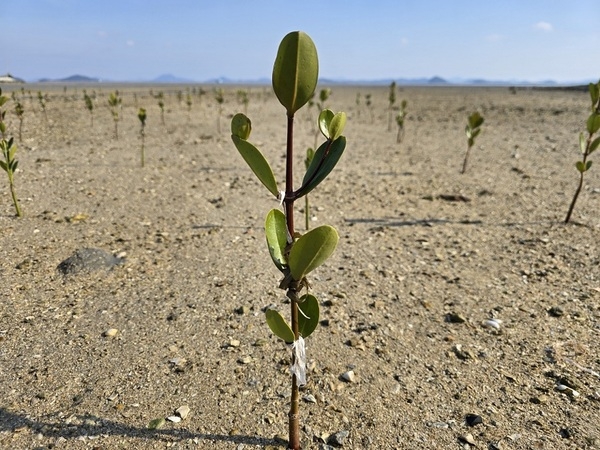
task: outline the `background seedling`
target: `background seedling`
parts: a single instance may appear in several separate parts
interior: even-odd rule
[[[140,120],[141,126],[140,130],[141,146],[141,166],[144,167],[145,161],[144,145],[145,143],[145,129],[146,113],[146,109],[142,108],[139,108],[138,115],[138,119]]]
[[[48,120],[46,108],[46,96],[43,95],[41,91],[38,91],[37,95],[38,101],[42,110],[44,114],[46,122]]]
[[[17,100],[15,100],[15,112],[19,120],[19,142],[22,142],[22,128],[24,117],[24,108],[22,104]]]
[[[404,122],[407,114],[406,110],[407,102],[406,100],[402,100],[398,114],[396,116],[396,121],[398,129],[396,140],[397,143],[401,143],[404,136]]]
[[[582,159],[575,164],[580,176],[578,185],[566,216],[565,223],[569,222],[575,205],[583,185],[584,173],[588,171],[592,165],[592,161],[588,161],[588,157],[600,146],[600,136],[594,139],[594,135],[600,130],[600,80],[597,84],[589,83],[589,91],[591,99],[591,113],[587,120],[586,124],[587,138],[583,132],[579,135],[579,144],[582,155]]]
[[[84,99],[85,105],[89,112],[90,112],[91,122],[91,127],[93,127],[94,121],[94,113],[93,115],[94,106],[93,99],[89,96],[85,90],[83,91],[84,95]]]
[[[396,83],[394,80],[390,85],[389,89],[388,102],[389,102],[388,107],[388,131],[391,131],[392,127],[393,108],[396,101]]]
[[[161,124],[165,126],[164,111],[164,105],[165,107],[164,100],[164,95],[162,91],[156,95],[156,97],[158,101],[158,105],[160,110],[161,120]]]
[[[369,92],[369,94],[365,94],[365,105],[366,105],[370,115],[371,123],[375,122],[374,121],[374,114],[372,104],[372,96]]]
[[[306,383],[306,361],[304,341],[315,329],[319,320],[319,301],[310,292],[302,295],[301,291],[309,287],[306,277],[309,273],[325,262],[333,252],[338,242],[338,233],[332,226],[322,225],[302,235],[297,234],[294,227],[294,202],[307,194],[326,178],[338,162],[345,148],[346,139],[342,134],[346,119],[345,113],[336,113],[325,109],[319,116],[319,126],[326,140],[316,151],[299,188],[294,190],[293,169],[293,159],[294,116],[296,112],[309,101],[316,87],[318,75],[318,59],[315,45],[308,35],[302,32],[292,32],[285,36],[279,47],[273,70],[272,83],[276,96],[287,112],[287,130],[285,188],[281,193],[271,167],[261,152],[247,140],[251,132],[251,122],[243,113],[236,114],[231,122],[232,139],[237,149],[257,177],[272,195],[282,200],[284,213],[275,208],[268,213],[265,223],[266,240],[272,261],[283,276],[279,286],[291,302],[291,323],[287,322],[279,312],[273,309],[267,309],[266,314],[267,323],[272,332],[285,342],[292,345],[292,389],[289,416],[289,449],[300,449],[299,426],[299,386]]]
[[[484,118],[477,112],[473,112],[468,118],[468,122],[465,128],[465,133],[467,137],[467,148],[461,171],[463,175],[466,171],[469,156],[471,149],[474,145],[475,139],[481,132],[481,128],[480,128],[484,121]]]
[[[239,103],[243,105],[244,109],[244,114],[247,114],[247,111],[249,102],[249,98],[248,91],[239,89],[237,92],[237,98]]]
[[[8,97],[2,95],[2,91],[0,88],[0,149],[2,153],[2,160],[0,160],[0,167],[7,173],[11,195],[16,214],[19,218],[23,215],[20,206],[16,193],[14,182],[14,174],[16,171],[18,166],[18,162],[15,158],[17,147],[12,137],[7,140],[6,131],[6,125],[4,121],[6,111],[2,108],[8,100]]]
[[[224,100],[224,93],[223,89],[220,88],[215,90],[215,94],[214,98],[217,103],[218,107],[217,128],[217,129],[220,134],[221,130],[221,118]]]
[[[191,111],[192,105],[192,97],[190,93],[188,92],[186,95],[186,104],[188,113],[192,112]]]
[[[114,136],[118,141],[118,132],[119,112],[119,108],[122,101],[117,90],[114,92],[110,93],[108,101],[109,106],[114,123]]]

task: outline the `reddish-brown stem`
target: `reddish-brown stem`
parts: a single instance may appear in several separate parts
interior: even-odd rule
[[[286,222],[289,234],[293,240],[295,232],[294,227],[294,219],[293,208],[295,199],[293,185],[293,131],[294,119],[293,115],[287,115],[287,137],[286,160],[286,194],[284,202],[285,206]],[[292,373],[292,389],[289,416],[289,438],[288,449],[295,450],[300,450],[299,423],[299,391],[296,376]],[[299,337],[298,324],[298,307],[296,302],[292,299],[291,304],[291,321],[292,329],[296,341]],[[292,286],[288,289],[296,291],[297,287],[296,283],[292,283]],[[295,364],[295,353],[292,351],[292,364]],[[295,292],[289,297],[296,298]]]

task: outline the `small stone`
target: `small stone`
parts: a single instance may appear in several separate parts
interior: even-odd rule
[[[535,404],[546,404],[548,401],[548,396],[544,394],[541,394],[541,395],[534,397],[532,397],[530,401]]]
[[[232,347],[239,347],[240,345],[240,340],[236,339],[231,339],[229,342],[229,346]]]
[[[500,325],[502,322],[501,320],[493,318],[494,319],[489,319],[484,321],[482,325],[485,327],[489,328],[493,328],[497,330],[500,330]]]
[[[246,365],[246,364],[250,364],[253,360],[254,359],[250,356],[245,356],[243,357],[238,359],[238,363]]]
[[[478,424],[482,424],[483,420],[481,416],[476,414],[467,414],[465,419],[467,424],[468,425],[472,427]]]
[[[184,405],[180,407],[174,412],[183,420],[187,418],[190,412],[190,410],[189,406],[185,405]]]
[[[305,401],[309,403],[317,403],[317,400],[314,395],[310,394],[307,394],[302,397],[302,399]]]
[[[109,269],[123,263],[123,259],[115,257],[114,255],[101,249],[93,248],[83,248],[75,251],[73,255],[61,262],[57,267],[58,271],[65,275],[73,275],[82,272],[90,272],[104,268]]]
[[[445,318],[446,322],[453,323],[464,323],[466,322],[466,318],[462,315],[460,313],[452,312],[447,314],[446,314]]]
[[[356,381],[356,376],[353,370],[348,370],[350,371],[345,372],[341,375],[341,379],[344,381],[351,383],[352,383]]]
[[[334,446],[341,447],[343,446],[346,439],[349,435],[349,431],[344,430],[333,434],[327,439],[327,443]]]
[[[106,337],[113,337],[117,335],[118,334],[118,330],[115,328],[111,328],[105,331],[104,330],[103,336]]]
[[[235,312],[240,315],[245,315],[249,313],[250,312],[250,308],[247,306],[242,306],[236,309],[235,308]]]
[[[458,439],[463,442],[467,443],[470,445],[475,446],[476,444],[472,434],[468,433],[469,434],[459,436],[459,438]]]
[[[558,306],[554,306],[549,309],[548,310],[548,314],[549,314],[553,317],[560,317],[564,315],[564,312],[562,308]]]
[[[165,419],[167,420],[174,423],[178,423],[182,420],[180,416],[169,416]]]

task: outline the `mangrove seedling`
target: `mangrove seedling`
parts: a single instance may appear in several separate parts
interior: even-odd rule
[[[404,122],[407,114],[406,110],[407,102],[406,100],[402,100],[398,114],[396,116],[396,122],[398,126],[398,130],[396,138],[396,143],[401,143],[404,136]]]
[[[463,175],[466,171],[469,156],[471,149],[474,145],[475,139],[481,132],[481,128],[480,128],[484,121],[483,115],[482,117],[479,112],[473,112],[468,118],[468,122],[465,128],[465,133],[467,137],[467,148],[461,171]]]
[[[374,114],[372,104],[372,96],[369,92],[369,94],[365,94],[365,105],[366,105],[370,115],[371,121],[372,124],[374,121]]]
[[[214,98],[217,103],[218,107],[217,128],[217,129],[220,134],[221,130],[221,117],[223,108],[224,98],[224,93],[223,89],[220,88],[215,90]]]
[[[15,106],[15,112],[19,120],[19,142],[22,142],[22,128],[24,117],[24,108],[22,104],[17,100],[16,99]]]
[[[186,95],[186,104],[188,113],[192,112],[191,111],[192,105],[192,98],[190,93],[188,92]]]
[[[9,182],[9,188],[17,217],[21,217],[22,213],[14,185],[14,175],[18,166],[18,162],[15,158],[17,147],[12,137],[7,139],[6,130],[6,125],[4,121],[6,111],[2,109],[8,100],[8,97],[2,95],[2,91],[0,88],[0,149],[2,153],[2,159],[0,159],[0,167],[7,173]]]
[[[138,119],[140,120],[141,126],[140,130],[141,146],[141,166],[144,167],[145,161],[144,145],[145,143],[145,129],[146,113],[146,109],[144,108],[139,108],[138,115]]]
[[[38,101],[42,110],[44,114],[46,122],[48,120],[47,116],[46,105],[46,100],[47,100],[46,96],[43,95],[41,91],[38,91],[37,94]]]
[[[284,210],[273,209],[266,215],[265,228],[267,245],[272,261],[282,275],[279,287],[285,291],[291,306],[291,319],[289,323],[277,309],[266,309],[266,322],[273,333],[291,347],[291,401],[289,413],[289,438],[288,449],[300,449],[299,414],[299,386],[306,384],[306,357],[304,340],[315,330],[319,322],[319,300],[309,291],[308,274],[324,263],[334,251],[339,238],[336,230],[328,225],[319,226],[301,235],[294,230],[294,202],[302,198],[318,185],[330,174],[342,155],[346,145],[346,138],[342,135],[347,116],[342,112],[335,114],[329,110],[323,110],[319,116],[319,126],[326,140],[316,151],[299,188],[295,188],[293,177],[293,153],[294,119],[296,112],[308,102],[316,87],[318,75],[318,59],[315,45],[307,34],[297,31],[285,36],[279,46],[273,69],[272,80],[273,89],[287,116],[285,190],[280,191],[271,167],[261,152],[248,141],[251,131],[251,121],[243,114],[237,113],[231,121],[232,139],[238,151],[262,184],[267,188],[271,195],[281,201]],[[308,291],[302,294],[303,288]]]
[[[115,139],[119,140],[118,139],[118,131],[119,111],[119,107],[121,104],[121,99],[119,96],[118,90],[110,93],[108,101],[109,106],[114,123],[114,128],[115,126],[114,133]]]
[[[237,92],[237,99],[239,103],[243,105],[244,109],[244,114],[247,114],[247,110],[249,102],[249,98],[248,91],[239,89]]]
[[[85,105],[87,109],[90,113],[91,123],[91,127],[93,127],[94,121],[94,114],[93,116],[94,105],[92,97],[89,96],[85,90],[83,91],[84,95],[84,99]]]
[[[165,125],[164,114],[164,105],[165,107],[164,100],[164,95],[162,91],[158,93],[156,97],[158,101],[158,105],[160,110],[161,117],[161,121],[162,125]]]
[[[388,131],[391,131],[392,125],[393,108],[396,101],[396,82],[392,81],[389,88],[388,103]]]
[[[576,162],[575,166],[579,173],[579,181],[565,220],[565,224],[569,222],[577,200],[583,185],[584,173],[588,171],[592,166],[592,162],[588,158],[600,145],[600,136],[594,139],[594,135],[600,130],[600,81],[597,83],[589,83],[589,91],[591,99],[591,113],[586,122],[586,133],[581,132],[579,136],[579,145],[582,155],[582,159]]]

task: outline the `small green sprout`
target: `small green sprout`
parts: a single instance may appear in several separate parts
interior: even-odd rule
[[[404,122],[407,114],[406,110],[407,102],[406,100],[402,100],[398,114],[396,116],[396,122],[398,126],[398,130],[396,138],[396,143],[401,143],[404,136]]]
[[[86,91],[85,90],[83,91],[84,95],[84,99],[85,105],[87,109],[90,113],[91,123],[91,127],[93,127],[94,123],[94,116],[93,112],[94,108],[94,105],[92,97],[88,95]]]
[[[357,110],[357,117],[360,117],[360,109],[361,97],[361,93],[359,92],[357,92],[355,100],[355,102]]]
[[[45,95],[43,95],[41,91],[38,91],[37,94],[38,101],[42,110],[44,114],[46,122],[48,120],[46,108],[46,104],[47,98]]]
[[[374,115],[372,103],[372,94],[368,93],[369,94],[365,94],[365,105],[366,105],[370,115],[371,121],[372,124],[374,121]]]
[[[18,166],[18,162],[15,158],[17,147],[12,137],[7,140],[6,131],[6,125],[4,121],[6,111],[1,108],[8,102],[8,97],[2,95],[2,91],[0,88],[0,149],[2,153],[2,159],[0,159],[0,167],[8,174],[9,186],[15,211],[18,217],[22,217],[22,213],[14,185],[14,175]]]
[[[579,136],[579,145],[582,155],[582,159],[575,164],[575,166],[579,173],[579,182],[569,208],[565,221],[565,224],[569,222],[577,200],[583,185],[584,173],[588,171],[592,165],[592,161],[587,159],[600,145],[600,135],[594,139],[594,135],[600,131],[600,81],[597,83],[589,83],[589,91],[591,99],[591,113],[587,120],[586,125],[587,136],[582,131]]]
[[[119,108],[122,102],[120,97],[118,91],[110,93],[108,101],[112,117],[114,122],[115,130],[114,136],[118,141],[118,132],[119,112]]]
[[[224,98],[224,92],[222,88],[220,88],[215,90],[214,97],[218,105],[218,106],[217,129],[220,134],[221,131],[221,117],[223,108]]]
[[[191,111],[192,105],[192,97],[190,93],[188,92],[186,95],[186,104],[188,113],[192,112]]]
[[[140,119],[141,126],[140,130],[141,144],[141,167],[144,167],[145,161],[144,145],[145,143],[145,129],[146,113],[146,109],[144,108],[139,108],[138,115],[137,114],[139,121]]]
[[[329,110],[323,110],[319,116],[319,127],[326,140],[315,152],[299,188],[294,188],[293,152],[294,120],[295,113],[307,103],[315,91],[318,77],[318,59],[315,45],[309,36],[302,32],[292,32],[284,37],[279,47],[273,69],[272,82],[274,91],[281,105],[286,109],[287,127],[285,190],[280,192],[273,170],[261,152],[248,139],[251,132],[251,121],[241,112],[234,116],[231,123],[232,139],[238,151],[262,184],[266,187],[272,196],[283,202],[283,211],[274,208],[268,213],[265,222],[266,241],[272,261],[283,277],[279,285],[285,292],[291,306],[291,322],[287,321],[278,310],[269,308],[266,312],[266,321],[272,332],[285,342],[292,345],[292,384],[289,417],[289,436],[288,449],[296,450],[300,448],[299,407],[299,386],[306,383],[306,359],[304,341],[316,328],[319,322],[319,300],[309,292],[301,296],[302,289],[310,289],[306,276],[325,262],[333,254],[339,238],[337,231],[329,225],[323,225],[308,231],[303,235],[296,233],[294,226],[294,202],[305,196],[329,175],[344,152],[347,139],[342,135],[347,116],[342,112],[335,114]]]
[[[156,97],[158,101],[158,105],[160,109],[161,117],[161,121],[162,125],[165,125],[164,112],[164,106],[165,108],[164,99],[164,95],[162,91],[156,95]]]
[[[247,114],[247,112],[249,101],[249,97],[248,92],[249,91],[241,89],[237,91],[237,99],[239,103],[243,105],[244,109],[244,114]]]
[[[389,88],[388,103],[388,131],[391,131],[392,127],[392,121],[393,111],[394,105],[396,101],[396,82],[392,81]]]
[[[22,128],[24,117],[24,113],[25,111],[23,105],[17,100],[16,99],[15,108],[15,112],[19,120],[19,142],[22,142]]]
[[[482,117],[479,112],[473,112],[468,118],[468,122],[465,128],[465,133],[467,137],[467,148],[461,171],[461,175],[465,173],[467,168],[468,160],[471,149],[474,145],[475,139],[481,132],[481,128],[480,128],[484,121],[483,115]]]

